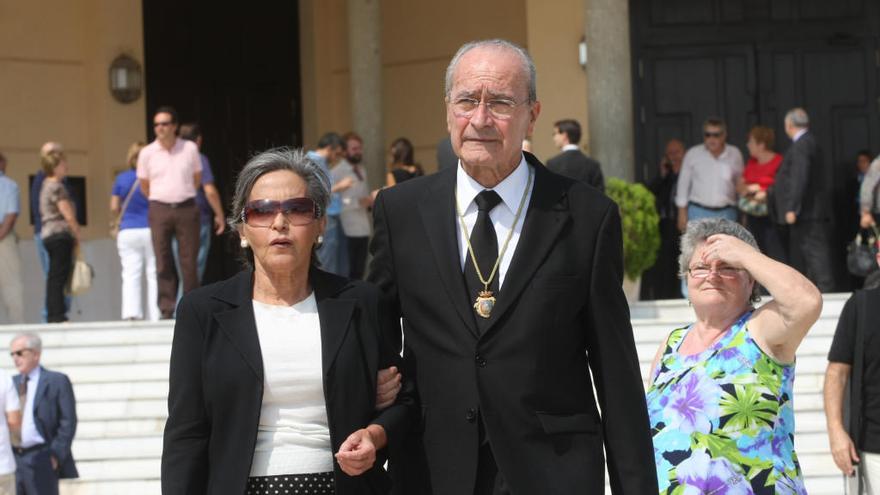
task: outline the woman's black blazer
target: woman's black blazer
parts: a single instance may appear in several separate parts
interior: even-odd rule
[[[183,298],[178,307],[170,361],[169,416],[165,427],[161,471],[162,492],[166,495],[221,494],[244,494],[255,447],[264,383],[262,356],[252,306],[253,271],[247,270],[227,280],[195,290]],[[385,331],[400,331],[395,321],[385,319],[378,290],[365,282],[351,281],[313,268],[310,273],[310,281],[316,297],[321,330],[324,389],[332,449],[336,451],[349,434],[371,423],[383,425],[390,443],[402,438],[418,412],[410,382],[406,382],[395,404],[379,413],[375,411],[376,374],[379,369],[398,364],[398,357],[386,343]],[[343,473],[334,461],[336,494],[386,494],[391,486],[380,457],[375,466],[361,476],[351,477]]]

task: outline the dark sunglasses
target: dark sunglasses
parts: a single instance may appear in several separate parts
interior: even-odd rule
[[[320,209],[311,198],[301,197],[280,201],[264,199],[252,201],[246,204],[241,215],[242,221],[252,227],[270,227],[279,213],[282,213],[290,224],[296,226],[308,225],[321,216]]]
[[[710,132],[706,131],[705,133],[704,131],[704,137],[709,138],[720,138],[723,134],[723,132]]]
[[[10,352],[10,356],[13,357],[22,357],[26,351],[27,352],[32,351],[32,349],[26,348],[27,349],[23,349],[15,351]]]

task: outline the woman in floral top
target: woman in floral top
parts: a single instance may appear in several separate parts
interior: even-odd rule
[[[753,237],[742,225],[714,217],[689,223],[681,243],[680,274],[686,281],[697,321],[687,327],[674,330],[660,346],[651,369],[652,383],[647,395],[659,485],[661,494],[806,494],[794,446],[794,421],[792,397],[796,349],[821,312],[822,300],[818,289],[797,271],[760,253]],[[771,293],[774,300],[755,310],[753,305],[758,299],[758,283]]]

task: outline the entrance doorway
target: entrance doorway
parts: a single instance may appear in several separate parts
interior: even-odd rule
[[[276,146],[299,146],[302,142],[299,48],[298,1],[278,0],[244,4],[195,0],[188,2],[169,0],[143,0],[147,122],[152,140],[152,113],[160,105],[171,105],[177,109],[181,122],[199,122],[204,136],[203,152],[209,159],[227,216],[236,174],[254,153]],[[237,239],[228,234],[213,239],[203,283],[208,283],[226,278],[239,270]]]

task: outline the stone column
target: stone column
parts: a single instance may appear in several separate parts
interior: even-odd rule
[[[619,0],[585,0],[585,31],[588,57],[586,69],[590,149],[594,157],[599,160],[606,176],[614,176],[632,180],[634,176],[635,164],[630,39],[628,2]]]
[[[382,94],[381,19],[380,0],[347,0],[348,12],[349,61],[353,128],[364,140],[364,161],[371,187],[376,188],[384,185],[385,177],[385,148],[383,128],[384,124]]]

